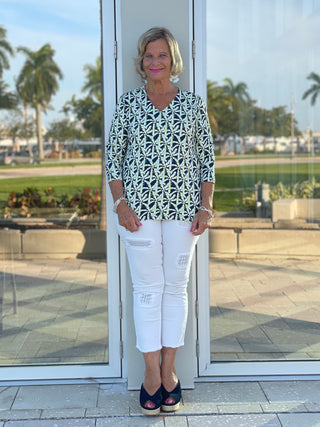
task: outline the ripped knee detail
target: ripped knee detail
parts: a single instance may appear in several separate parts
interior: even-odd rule
[[[152,294],[144,293],[143,293],[139,295],[139,301],[140,305],[149,306],[152,304],[153,296]]]
[[[177,267],[182,269],[186,267],[188,267],[187,266],[189,262],[189,253],[182,253],[178,255],[177,260]]]
[[[128,238],[127,240],[127,244],[132,247],[148,248],[152,247],[152,241],[151,239],[137,238]]]

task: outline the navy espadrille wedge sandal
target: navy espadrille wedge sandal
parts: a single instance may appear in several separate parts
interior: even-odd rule
[[[181,402],[181,385],[179,380],[178,383],[174,390],[173,389],[170,393],[165,389],[163,385],[161,387],[162,391],[162,395],[161,410],[165,412],[171,412],[176,411],[179,409]],[[168,400],[175,400],[172,402],[168,402]]]
[[[162,389],[160,386],[159,388],[153,396],[149,395],[142,384],[140,392],[140,403],[141,409],[143,414],[148,415],[157,415],[160,413],[160,409],[162,400]],[[150,408],[145,405],[149,402],[150,402],[155,406]]]

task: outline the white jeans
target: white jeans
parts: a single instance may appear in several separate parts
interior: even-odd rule
[[[187,318],[188,304],[187,286],[191,262],[194,250],[198,237],[192,235],[190,231],[191,223],[180,221],[158,221],[154,220],[142,221],[142,225],[137,232],[131,233],[118,224],[117,215],[116,222],[121,240],[125,243],[133,283],[134,303],[134,318],[137,340],[137,348],[144,353],[160,350],[163,346],[176,348],[183,345]]]

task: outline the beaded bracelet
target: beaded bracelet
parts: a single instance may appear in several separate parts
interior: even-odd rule
[[[202,206],[198,209],[201,210],[208,212],[210,214],[211,218],[214,218],[214,214],[213,214],[212,210],[209,209],[203,206]]]
[[[122,200],[125,200],[125,197],[123,196],[119,198],[115,201],[115,202],[113,206],[113,210],[116,214],[118,206]]]

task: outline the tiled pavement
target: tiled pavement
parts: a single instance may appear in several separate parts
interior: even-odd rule
[[[210,281],[211,345],[212,360],[289,360],[320,359],[320,263],[318,259],[253,258],[241,259],[212,259],[210,261]],[[106,262],[95,260],[72,259],[58,260],[48,260],[18,261],[0,260],[0,288],[5,287],[3,310],[3,331],[0,335],[0,365],[25,364],[107,362],[108,358],[107,291]],[[13,310],[12,297],[13,284],[16,286],[18,306],[16,315]]]
[[[181,410],[174,415],[163,415],[152,418],[141,416],[138,404],[138,392],[126,391],[126,384],[31,385],[17,386],[0,386],[0,427],[101,427],[110,425],[129,426],[205,426],[258,427],[262,426],[305,427],[320,427],[320,381],[305,381],[286,381],[197,383],[194,390],[184,390],[184,404]],[[319,260],[281,260],[277,259],[255,260],[217,260],[213,261],[212,277],[214,286],[211,296],[211,306],[219,310],[212,322],[218,322],[213,330],[220,331],[220,336],[212,336],[220,346],[220,358],[261,357],[265,354],[271,358],[275,356],[268,352],[268,346],[278,345],[277,358],[295,358],[302,352],[302,357],[316,358],[319,344]],[[15,261],[13,266],[1,261],[1,283],[8,279],[13,270],[18,292],[18,317],[12,314],[10,286],[6,287],[4,331],[0,339],[0,352],[2,364],[6,358],[17,364],[21,363],[23,354],[30,359],[25,362],[41,362],[85,361],[89,335],[96,345],[95,349],[99,361],[107,360],[106,338],[102,333],[107,325],[105,300],[106,282],[105,263],[82,260],[40,260],[35,262]],[[265,345],[256,352],[261,334]],[[311,355],[309,345],[315,352]]]
[[[320,359],[320,258],[309,259],[285,258],[274,257],[260,258],[222,259],[211,259],[210,270],[211,351],[213,360],[311,360]]]
[[[0,387],[0,427],[77,427],[134,426],[199,427],[207,426],[224,427],[315,427],[320,426],[320,381],[285,381],[283,382],[241,382],[197,383],[194,390],[184,390],[183,395],[184,402],[181,410],[174,414],[162,414],[157,417],[148,417],[141,415],[138,403],[138,391],[126,391],[126,384],[51,385],[41,386]]]

